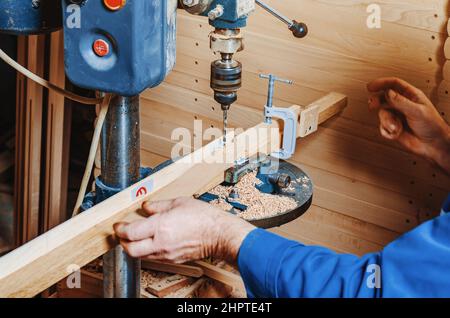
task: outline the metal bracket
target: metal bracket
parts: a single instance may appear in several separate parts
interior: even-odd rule
[[[272,123],[272,118],[278,118],[284,120],[283,144],[281,150],[271,154],[273,157],[285,160],[290,159],[295,152],[296,146],[297,133],[298,119],[299,115],[293,110],[286,108],[273,107],[274,85],[276,81],[288,84],[293,84],[293,81],[282,79],[271,74],[267,75],[260,74],[260,78],[269,79],[269,86],[268,99],[265,108],[265,121],[268,125]]]

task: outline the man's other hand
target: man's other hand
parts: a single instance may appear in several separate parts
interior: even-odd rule
[[[448,173],[450,173],[450,127],[440,115],[432,103],[422,91],[408,83],[398,78],[380,78],[368,84],[368,89],[371,94],[369,101],[369,108],[378,112],[380,123],[380,131],[383,137],[388,139],[397,141],[408,150],[427,159],[432,161],[443,168]]]
[[[155,202],[147,202],[143,204],[143,211],[149,215],[147,219],[128,224],[120,223],[114,225],[114,229],[125,251],[132,257],[180,263],[206,258],[211,256],[226,260],[233,263],[237,261],[238,253],[241,245],[248,233],[252,231],[254,227],[241,219],[201,201],[190,198],[180,198],[174,200]]]

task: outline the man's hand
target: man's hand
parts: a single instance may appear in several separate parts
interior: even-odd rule
[[[241,219],[201,201],[188,198],[181,198],[173,200],[156,202],[147,202],[143,204],[143,209],[150,217],[130,224],[120,223],[114,225],[115,232],[126,252],[132,257],[180,263],[206,258],[211,256],[226,260],[232,263],[236,262],[240,247],[247,234],[253,230],[253,226]]]
[[[425,94],[420,90],[406,82],[397,78],[380,78],[368,84],[368,90],[372,95],[369,99],[369,109],[378,111],[380,122],[380,131],[382,136],[390,140],[396,140],[410,151],[424,157],[442,167],[446,172],[450,174],[450,127],[440,115]]]

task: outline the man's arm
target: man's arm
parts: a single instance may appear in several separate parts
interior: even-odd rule
[[[381,279],[380,254],[376,253],[370,254],[360,258],[353,255],[337,254],[328,249],[316,246],[305,246],[300,243],[286,239],[263,230],[258,229],[251,232],[244,241],[241,247],[238,260],[239,270],[244,280],[249,297],[281,297],[285,298],[314,297],[350,298],[357,297],[373,298],[381,296]]]
[[[238,261],[240,270],[250,297],[361,297],[365,298],[382,297],[450,297],[450,213],[423,224],[390,244],[382,252],[369,254],[360,258],[352,255],[337,254],[325,248],[304,245],[280,237],[262,230],[255,230],[249,234],[242,244]]]

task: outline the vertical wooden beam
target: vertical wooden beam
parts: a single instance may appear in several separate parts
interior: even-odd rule
[[[67,192],[68,180],[71,120],[71,109],[69,105],[65,106],[65,98],[53,91],[49,91],[48,98],[45,159],[46,164],[44,192],[44,230],[48,230],[59,224],[66,219]],[[64,58],[63,37],[62,31],[51,34],[50,53],[49,78],[51,82],[61,87],[65,86]]]
[[[27,224],[27,230],[26,241],[30,240],[38,236],[39,232],[39,224],[40,184],[42,135],[43,105],[43,88],[39,85],[28,79],[27,87],[26,124],[25,147],[25,159],[26,163],[25,172],[25,210],[28,221]],[[45,66],[45,35],[29,36],[28,53],[28,68],[33,72],[43,77]]]
[[[16,244],[20,245],[36,237],[39,233],[39,229],[40,217],[39,213],[40,207],[40,184],[42,133],[43,95],[43,88],[30,80],[25,80],[22,76],[18,76],[16,139],[17,137],[16,162],[16,202]],[[19,38],[18,53],[19,62],[38,75],[43,76],[45,67],[45,35],[27,37]]]
[[[15,240],[14,245],[18,246],[24,243],[24,223],[25,221],[23,216],[24,206],[23,207],[24,200],[23,196],[24,182],[24,147],[25,125],[26,88],[27,81],[24,76],[18,73],[16,83],[16,134],[15,157],[15,177],[14,193],[15,211],[14,218]],[[17,44],[17,59],[19,63],[25,66],[27,65],[28,39],[23,36],[19,36]]]

